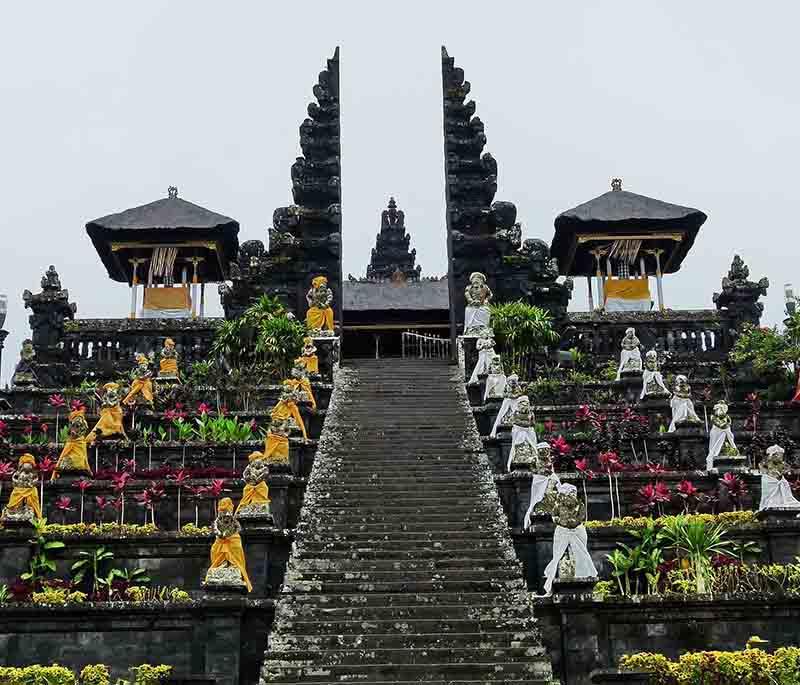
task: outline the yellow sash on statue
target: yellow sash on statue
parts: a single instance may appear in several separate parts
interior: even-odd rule
[[[281,400],[276,404],[271,413],[272,420],[277,421],[283,421],[292,418],[300,429],[304,439],[308,439],[306,429],[301,415],[299,409],[294,401],[289,401]]]
[[[307,373],[312,374],[319,374],[319,365],[318,356],[314,355],[306,356],[305,355],[300,357],[296,361],[302,363],[305,368]]]
[[[91,433],[92,439],[94,439],[99,428],[102,436],[107,437],[113,435],[125,435],[124,427],[122,423],[123,415],[121,407],[117,405],[110,407],[103,407],[100,412],[100,418]]]
[[[289,459],[289,441],[288,436],[278,435],[268,432],[265,442],[264,459],[271,463],[286,463]]]
[[[304,392],[313,409],[316,409],[316,402],[312,390],[310,380],[307,378],[293,378],[284,382],[290,383],[293,389],[298,389],[298,388]]]
[[[132,384],[131,389],[127,396],[124,398],[123,403],[127,405],[134,404],[137,394],[141,394],[147,402],[152,403],[153,401],[153,389],[152,380],[148,378],[149,379],[135,379]]]
[[[226,562],[231,565],[235,566],[241,572],[242,578],[249,592],[251,592],[253,588],[246,569],[246,564],[240,535],[237,533],[224,538],[218,538],[213,544],[211,550],[211,562],[210,569],[222,567]]]
[[[92,474],[88,459],[87,448],[89,441],[87,437],[81,437],[67,440],[57,462],[57,463],[50,480],[55,480],[58,476],[59,471],[67,470],[72,471],[83,471]]]
[[[159,376],[169,376],[178,377],[178,369],[177,360],[174,358],[161,358],[159,365]]]
[[[306,323],[309,330],[322,330],[326,329],[332,331],[334,330],[334,318],[333,309],[329,307],[322,309],[315,307],[310,307],[307,312]]]
[[[268,496],[268,485],[263,481],[255,485],[246,484],[243,489],[243,493],[242,498],[237,507],[236,512],[244,506],[265,504],[269,504],[270,500]]]
[[[35,486],[29,487],[15,487],[12,491],[7,506],[8,509],[16,509],[26,503],[34,512],[37,518],[42,518],[42,513],[39,501],[38,492]]]

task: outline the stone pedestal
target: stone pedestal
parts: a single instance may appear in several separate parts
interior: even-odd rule
[[[598,577],[581,577],[577,578],[556,578],[553,583],[552,590],[552,595],[579,595],[592,594],[595,586],[598,581]]]
[[[338,366],[340,357],[340,336],[319,336],[313,338],[314,344],[317,349],[317,353],[319,364],[319,375],[322,381],[328,383],[332,383],[334,369]]]
[[[756,518],[760,521],[768,523],[776,523],[796,520],[800,514],[800,509],[792,507],[772,507],[757,511]]]
[[[628,371],[621,374],[620,380],[615,381],[615,385],[621,390],[621,393],[624,397],[626,402],[633,404],[638,401],[642,390],[642,371]]]
[[[747,457],[743,455],[735,456],[720,456],[714,458],[713,465],[715,470],[721,475],[722,475],[728,472],[739,473],[743,472],[747,470],[748,461]]]
[[[478,336],[459,336],[457,343],[460,348],[463,355],[463,362],[464,380],[465,384],[469,380],[473,370],[478,360],[477,344]]]

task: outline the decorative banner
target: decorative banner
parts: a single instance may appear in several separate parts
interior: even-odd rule
[[[180,287],[144,288],[143,318],[189,318],[191,314],[191,299],[188,287]]]
[[[604,284],[605,301],[604,306],[606,311],[650,311],[652,303],[649,287],[649,279],[607,279]]]

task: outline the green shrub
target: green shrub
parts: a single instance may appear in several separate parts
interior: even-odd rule
[[[0,667],[0,685],[76,685],[76,679],[74,673],[67,668],[55,664],[48,666],[34,665],[20,668],[8,667]]]
[[[110,685],[110,676],[108,667],[101,664],[95,665],[88,665],[84,667],[80,674],[80,681],[81,685]]]

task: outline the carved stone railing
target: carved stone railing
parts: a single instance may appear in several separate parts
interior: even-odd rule
[[[96,377],[115,377],[119,371],[126,371],[133,367],[135,353],[153,354],[157,360],[166,338],[172,338],[176,344],[181,366],[186,367],[195,362],[207,360],[216,329],[224,319],[218,318],[195,319],[76,319],[66,323],[63,344],[65,361],[71,374],[83,376],[92,374]]]
[[[582,353],[603,358],[615,358],[619,355],[622,340],[628,327],[634,327],[644,350],[657,349],[678,357],[690,356],[700,361],[722,361],[733,344],[733,329],[727,314],[716,310],[688,310],[678,311],[668,310],[663,312],[616,312],[612,313],[586,312],[569,312],[565,321],[564,338],[567,347],[575,347]]]

